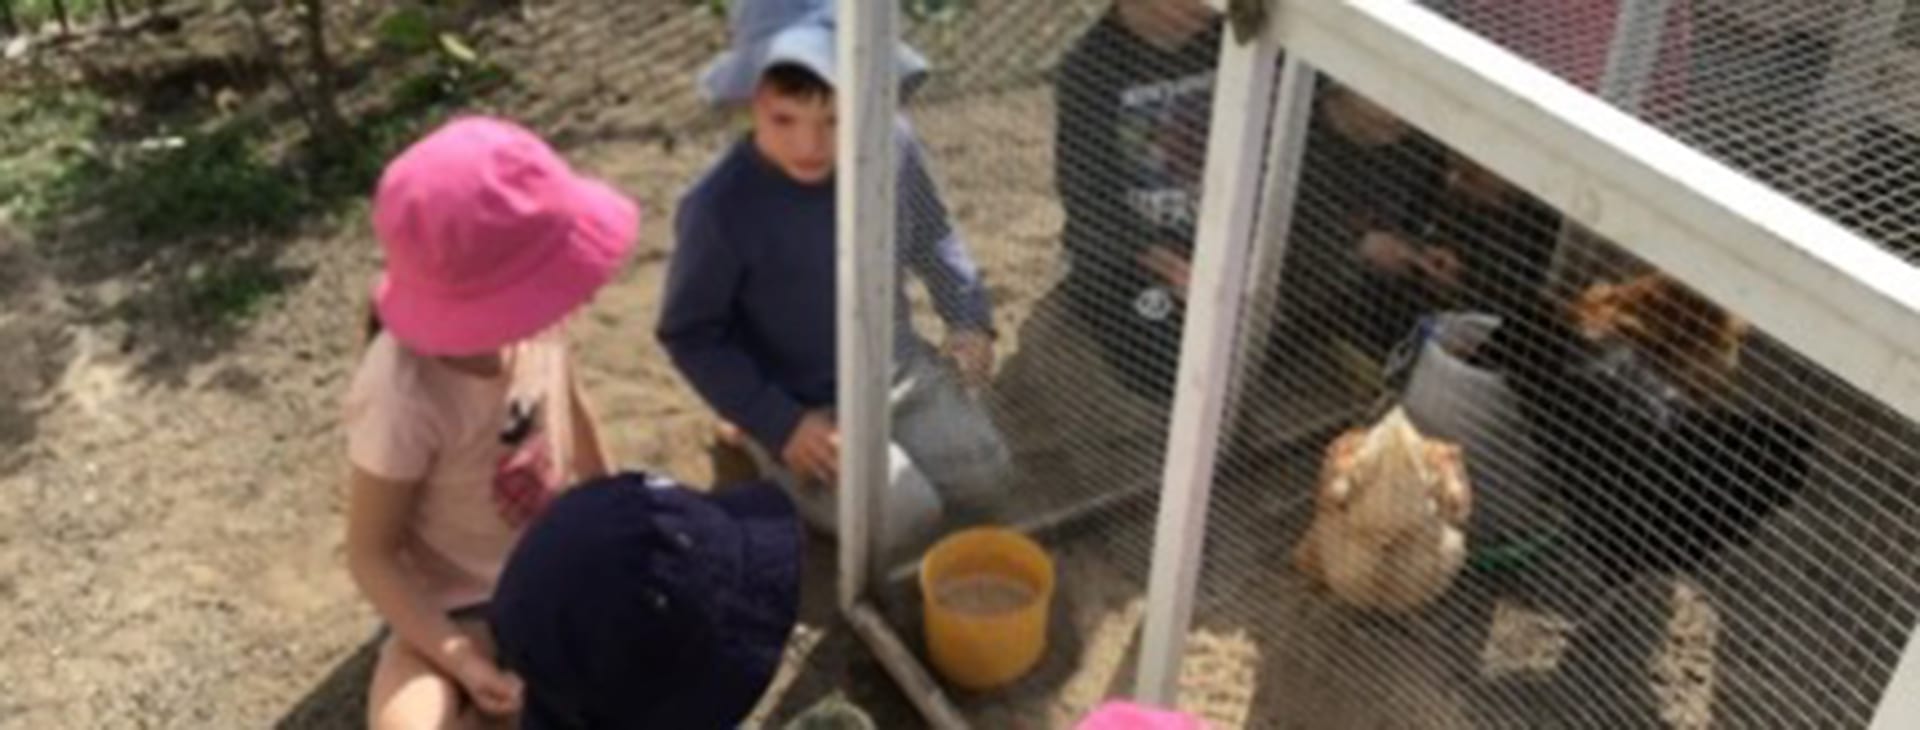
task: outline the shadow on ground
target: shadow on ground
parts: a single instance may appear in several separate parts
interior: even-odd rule
[[[334,668],[327,676],[273,726],[277,730],[354,730],[364,727],[366,719],[365,708],[366,689],[370,681],[378,648],[378,641],[368,641]]]

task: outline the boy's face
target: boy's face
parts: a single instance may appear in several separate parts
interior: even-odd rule
[[[792,179],[807,184],[825,182],[833,173],[836,157],[836,112],[831,95],[792,95],[782,93],[763,83],[756,91],[751,104],[754,143],[762,155]]]

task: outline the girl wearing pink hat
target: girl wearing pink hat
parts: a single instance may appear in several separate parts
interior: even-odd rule
[[[593,419],[582,401],[560,323],[614,276],[636,239],[640,213],[633,202],[602,183],[580,177],[537,136],[506,121],[470,116],[441,127],[391,161],[379,184],[371,217],[387,263],[374,293],[375,330],[346,398],[345,421],[351,470],[347,533],[348,566],[355,583],[392,630],[381,648],[368,699],[369,726],[379,728],[457,728],[519,712],[522,688],[519,679],[498,666],[483,614],[507,556],[526,525],[563,486],[609,471]]]

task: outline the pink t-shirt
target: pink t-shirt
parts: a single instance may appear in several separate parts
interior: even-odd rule
[[[418,483],[409,537],[403,548],[402,562],[437,607],[450,610],[488,600],[505,560],[525,524],[537,514],[560,488],[573,480],[572,373],[563,335],[547,334],[508,349],[501,374],[488,378],[455,370],[439,360],[413,353],[383,332],[368,345],[345,402],[345,423],[351,464],[382,479]]]

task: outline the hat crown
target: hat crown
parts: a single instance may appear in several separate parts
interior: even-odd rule
[[[575,217],[572,170],[547,144],[529,131],[505,121],[474,116],[452,122],[410,147],[389,165],[380,183],[373,210],[374,229],[387,258],[387,269],[395,284],[450,295],[480,294],[504,286],[516,276],[565,248]]]
[[[808,22],[831,22],[834,16],[834,3],[830,0],[736,0],[730,10],[731,42],[736,48],[765,41],[783,29]]]

